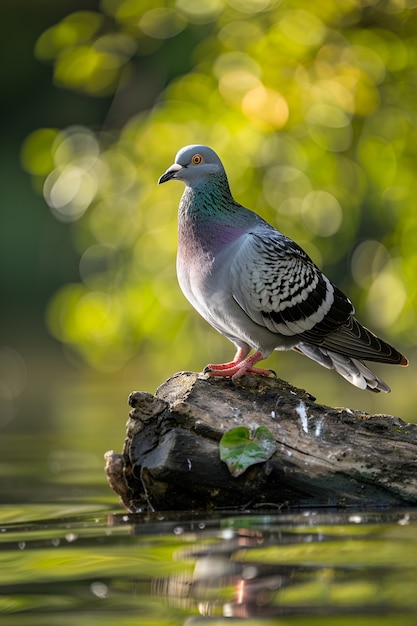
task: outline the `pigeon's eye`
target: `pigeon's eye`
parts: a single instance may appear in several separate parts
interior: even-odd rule
[[[194,154],[191,159],[191,162],[193,165],[197,165],[203,162],[203,157],[199,154]]]

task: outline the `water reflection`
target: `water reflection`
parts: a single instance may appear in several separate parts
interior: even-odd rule
[[[193,543],[188,546],[179,548],[174,555],[175,561],[193,561],[193,571],[189,575],[179,572],[152,581],[152,592],[164,597],[170,606],[184,608],[195,607],[202,616],[213,617],[217,616],[252,619],[261,619],[283,616],[321,616],[401,614],[410,611],[414,614],[417,608],[416,554],[417,534],[410,513],[399,513],[392,516],[385,513],[332,515],[307,512],[297,516],[249,516],[199,522],[197,532],[194,524],[174,526],[172,532]],[[136,526],[135,531],[140,533],[141,526]],[[411,524],[411,529],[403,530]]]
[[[20,522],[4,507],[0,512],[0,611],[10,625],[65,624],[179,624],[228,624],[231,617],[244,624],[335,624],[350,624],[353,616],[363,625],[379,624],[414,625],[417,612],[417,511],[341,512],[281,514],[214,515],[209,518],[189,515],[136,515],[114,514],[109,506],[80,503],[72,507],[71,516],[57,518],[46,504],[42,510],[20,512]]]

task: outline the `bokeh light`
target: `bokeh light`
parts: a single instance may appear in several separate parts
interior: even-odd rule
[[[22,164],[42,187],[46,202],[58,220],[71,222],[71,236],[79,257],[79,282],[63,286],[50,301],[47,317],[51,333],[94,367],[113,371],[138,354],[151,359],[158,346],[196,356],[196,346],[205,345],[206,337],[228,348],[191,312],[180,291],[175,278],[176,209],[182,190],[180,185],[157,187],[157,180],[183,145],[202,142],[213,146],[223,158],[236,199],[259,212],[282,232],[296,239],[347,293],[354,295],[359,316],[392,340],[406,343],[416,337],[417,295],[417,221],[415,216],[417,140],[415,81],[417,8],[408,2],[301,2],[295,7],[276,0],[177,0],[173,3],[132,0],[102,0],[101,11],[74,12],[43,33],[36,46],[37,57],[53,64],[54,77],[60,86],[96,97],[114,95],[123,112],[129,94],[149,89],[149,75],[157,76],[159,89],[148,108],[127,116],[116,133],[79,126],[64,129],[40,128],[28,136],[22,150]]]

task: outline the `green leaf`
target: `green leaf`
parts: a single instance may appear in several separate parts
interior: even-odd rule
[[[248,427],[240,426],[227,431],[222,437],[220,441],[220,457],[227,465],[232,476],[237,477],[243,473],[247,468],[254,464],[264,462],[270,458],[274,453],[276,449],[276,442],[271,432],[265,427],[258,427],[251,437]]]

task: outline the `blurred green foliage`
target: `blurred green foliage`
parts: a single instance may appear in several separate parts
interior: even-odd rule
[[[182,185],[156,186],[157,178],[173,162],[177,149],[189,143],[207,143],[219,153],[227,170],[234,196],[302,245],[313,258],[354,300],[360,316],[376,331],[406,346],[417,342],[417,212],[415,208],[417,141],[417,12],[414,0],[326,0],[314,3],[303,0],[101,0],[101,10],[73,12],[40,35],[34,51],[40,60],[52,62],[55,84],[94,97],[113,96],[123,123],[116,129],[99,130],[83,127],[36,129],[22,147],[22,161],[56,218],[67,223],[79,258],[79,282],[63,286],[51,300],[46,314],[51,333],[96,368],[114,372],[139,353],[143,359],[169,360],[169,351],[181,353],[184,367],[191,366],[191,355],[210,337],[212,356],[221,359],[221,344],[229,357],[231,348],[191,312],[177,285],[175,276],[176,210]],[[152,105],[122,119],[132,96]],[[140,73],[145,66],[153,71]]]

